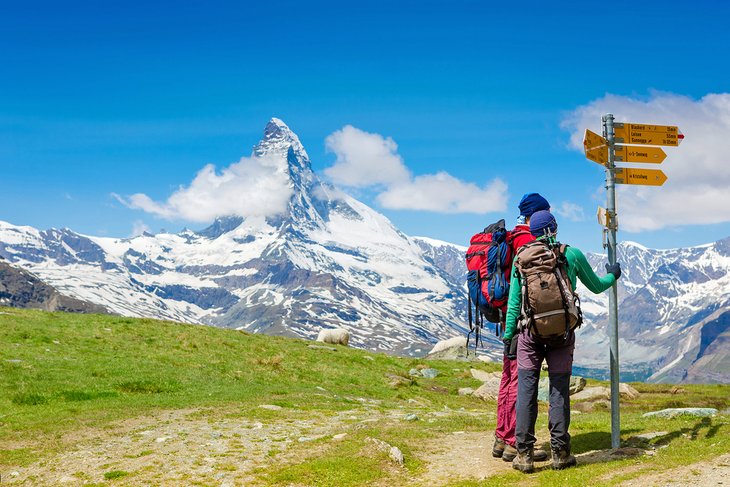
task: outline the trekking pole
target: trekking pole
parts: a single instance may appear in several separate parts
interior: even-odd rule
[[[611,446],[615,449],[620,447],[620,421],[619,358],[617,282],[609,290],[609,316],[610,356],[611,419]],[[602,116],[603,128],[603,135],[608,143],[608,162],[606,166],[607,214],[607,239],[608,263],[613,266],[616,262],[617,241],[616,228],[615,162],[614,131],[614,117],[610,113]]]

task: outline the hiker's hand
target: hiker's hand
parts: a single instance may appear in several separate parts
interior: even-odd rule
[[[620,263],[616,262],[618,263],[612,264],[614,265],[606,264],[605,266],[607,273],[613,274],[616,280],[618,280],[621,276],[622,272],[621,271]]]
[[[508,360],[515,360],[516,358],[516,353],[511,352],[512,345],[512,341],[514,338],[512,339],[507,339],[503,340],[504,346],[504,354]]]

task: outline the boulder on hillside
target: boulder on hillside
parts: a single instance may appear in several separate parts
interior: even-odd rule
[[[619,386],[620,397],[628,399],[635,399],[639,397],[640,393],[634,388],[628,384],[624,383],[620,383]]]
[[[571,398],[576,394],[580,392],[584,389],[586,384],[586,380],[582,377],[578,376],[571,376],[570,383],[570,394]],[[538,401],[549,402],[549,377],[544,377],[539,381],[538,392]]]
[[[584,389],[586,385],[586,379],[580,376],[571,376],[570,385],[570,394],[571,396],[580,392]]]
[[[316,341],[326,343],[333,344],[337,344],[345,346],[348,346],[350,337],[350,334],[348,330],[343,328],[336,328],[332,329],[321,329],[317,337]]]
[[[600,386],[586,388],[572,396],[570,400],[581,401],[610,400],[610,389],[606,387]]]
[[[477,380],[484,382],[488,381],[492,377],[493,373],[487,372],[482,370],[471,368],[470,371],[472,377]]]
[[[490,375],[487,379],[482,386],[472,393],[473,396],[481,399],[485,401],[496,401],[498,396],[501,377],[501,374],[497,372]]]
[[[717,414],[718,410],[714,408],[668,408],[660,411],[650,412],[643,414],[642,417],[650,417],[671,418],[682,415],[687,415],[697,417],[709,417]]]

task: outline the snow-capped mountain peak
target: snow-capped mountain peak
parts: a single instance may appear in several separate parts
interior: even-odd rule
[[[0,256],[31,271],[65,294],[105,306],[112,312],[133,316],[145,316],[239,328],[252,331],[312,338],[323,327],[342,327],[351,329],[355,346],[395,352],[415,354],[426,352],[435,341],[464,333],[465,303],[461,285],[442,269],[415,243],[393,226],[389,220],[366,205],[331,188],[312,171],[309,157],[295,134],[280,119],[270,119],[261,141],[254,146],[252,157],[266,158],[264,166],[274,171],[286,171],[292,189],[286,212],[274,218],[222,216],[200,232],[163,233],[120,239],[82,236],[69,231],[40,232],[32,228],[0,223]]]

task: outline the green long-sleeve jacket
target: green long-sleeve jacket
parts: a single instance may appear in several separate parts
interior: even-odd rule
[[[576,285],[576,277],[592,292],[596,294],[600,293],[611,287],[616,280],[613,274],[608,274],[602,277],[597,276],[589,265],[585,256],[578,248],[568,246],[565,253],[567,261],[567,274],[571,282],[574,290]],[[520,314],[522,303],[522,298],[519,274],[514,266],[510,284],[510,288],[506,318],[506,327],[503,338],[507,340],[511,339],[515,334],[517,330],[517,320]]]

